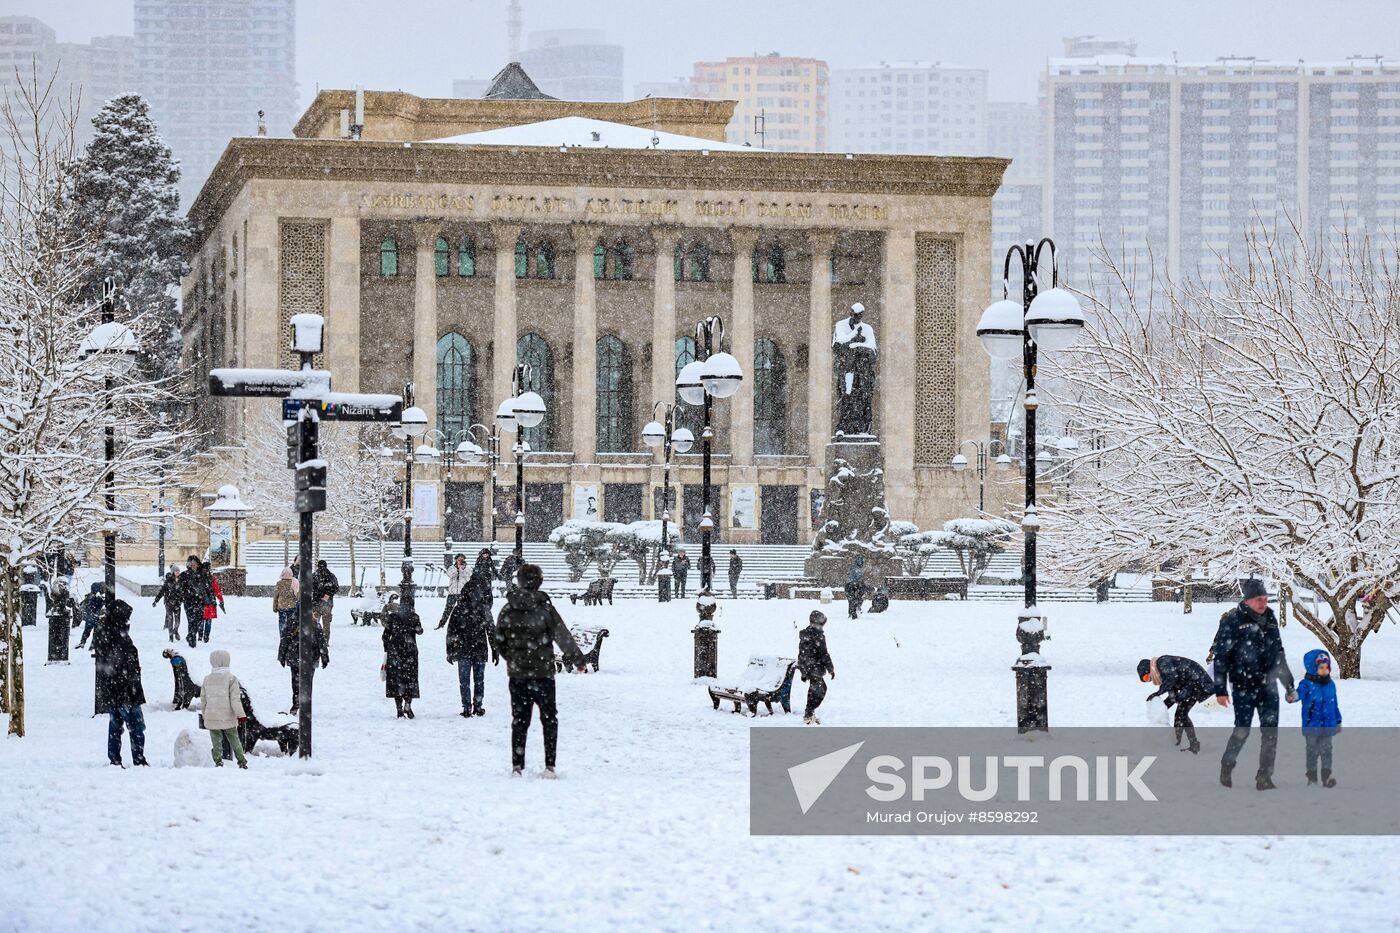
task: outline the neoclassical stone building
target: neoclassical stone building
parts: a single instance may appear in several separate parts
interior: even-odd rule
[[[824,487],[824,449],[833,428],[832,327],[853,301],[863,302],[881,340],[875,426],[882,440],[891,512],[926,526],[976,510],[976,477],[947,468],[959,442],[988,436],[988,363],[973,330],[986,299],[984,272],[990,261],[991,201],[1007,162],[1001,159],[771,153],[722,143],[732,102],[661,100],[613,104],[541,100],[422,100],[400,93],[366,95],[362,138],[342,140],[340,111],[353,107],[350,92],[321,92],[291,139],[233,139],[190,210],[201,234],[184,288],[187,361],[200,376],[213,366],[289,366],[286,322],[295,312],[322,312],[328,324],[324,360],[338,390],[398,392],[411,381],[443,448],[475,421],[489,424],[518,360],[532,363],[550,413],[529,435],[527,531],[534,540],[593,500],[599,519],[625,521],[658,515],[663,468],[639,437],[656,401],[673,401],[676,369],[693,357],[695,322],[718,314],[747,380],[737,397],[716,404],[715,484],[720,487],[719,540],[741,543],[811,541],[813,492]],[[436,540],[446,530],[457,541],[490,536],[486,469],[417,467],[417,533]],[[238,458],[225,451],[268,422],[249,413],[272,403],[203,399],[199,410],[234,483]],[[688,539],[698,536],[700,472],[698,447],[672,470]]]

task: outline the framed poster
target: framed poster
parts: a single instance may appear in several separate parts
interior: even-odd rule
[[[495,499],[493,505],[493,520],[496,528],[506,528],[513,527],[515,515],[515,486],[498,486],[495,493]]]
[[[232,562],[233,532],[233,525],[231,521],[224,520],[211,523],[208,556],[211,567],[218,568],[231,566]]]
[[[571,517],[579,520],[600,521],[598,490],[598,485],[577,483],[573,485],[573,497]]]
[[[731,527],[737,529],[748,529],[756,527],[756,485],[736,485],[731,487]]]
[[[433,483],[415,483],[413,490],[413,521],[415,525],[422,527],[436,526],[440,524],[437,485]]]
[[[824,520],[822,513],[825,503],[825,493],[824,489],[816,488],[810,488],[810,502],[811,524],[813,529],[819,528]]]

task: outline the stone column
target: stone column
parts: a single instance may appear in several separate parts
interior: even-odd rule
[[[731,288],[731,310],[727,326],[728,348],[738,361],[744,377],[744,387],[730,401],[730,415],[732,463],[740,467],[753,464],[754,380],[754,287],[750,257],[758,236],[758,231],[751,228],[732,228],[729,233],[734,259]]]
[[[681,232],[676,227],[657,226],[650,229],[653,240],[655,259],[653,295],[652,374],[650,398],[637,399],[640,410],[647,411],[658,401],[671,401],[675,398],[674,379],[675,342],[677,333],[675,300],[674,253]]]
[[[892,230],[884,233],[882,298],[877,329],[879,350],[878,373],[880,402],[877,429],[883,448],[888,506],[892,515],[898,517],[913,515],[915,502],[913,476],[915,411],[914,393],[906,389],[916,370],[915,351],[915,238],[913,230]]]
[[[493,223],[491,227],[495,248],[495,279],[491,392],[489,399],[489,412],[486,406],[482,408],[492,419],[500,404],[511,396],[511,380],[516,361],[517,322],[516,305],[515,246],[520,234],[519,224]],[[511,447],[518,435],[502,433],[501,462],[514,462]],[[513,485],[513,474],[509,479]]]
[[[572,413],[573,417],[572,446],[575,463],[592,463],[596,458],[596,365],[597,317],[593,258],[599,235],[598,227],[585,224],[575,224],[569,228],[574,242],[574,287]]]
[[[278,303],[278,283],[280,279],[280,224],[276,216],[258,212],[250,215],[247,222],[244,248],[246,255],[246,294],[243,312],[249,349],[242,365],[250,367],[280,368],[283,364],[281,351],[288,339],[286,331],[281,327]]]
[[[440,228],[436,223],[418,223],[413,225],[415,240],[414,320],[412,373],[415,386],[414,404],[426,412],[430,434],[421,443],[434,444],[430,432],[436,428],[436,348],[438,336],[437,313],[437,288],[434,260],[435,244]]]
[[[333,374],[337,391],[360,392],[360,352],[361,330],[360,285],[360,222],[358,217],[331,217],[329,225],[329,271],[326,302],[326,365]]]
[[[837,236],[834,231],[816,230],[808,235],[812,255],[809,297],[809,338],[807,392],[808,427],[807,447],[809,466],[824,468],[825,446],[832,436],[834,425],[832,414],[834,377],[831,341],[835,315],[832,308],[829,258]]]

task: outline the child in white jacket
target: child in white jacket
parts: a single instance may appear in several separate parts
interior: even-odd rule
[[[213,650],[210,655],[211,670],[201,685],[201,713],[205,728],[210,732],[213,758],[216,766],[222,766],[224,741],[227,740],[235,755],[240,769],[247,769],[247,763],[237,727],[246,722],[246,715],[241,698],[241,686],[238,680],[230,671],[230,654],[225,650]]]

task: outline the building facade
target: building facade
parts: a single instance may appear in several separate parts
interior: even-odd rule
[[[876,65],[831,71],[831,151],[957,155],[988,155],[987,70],[932,62],[882,62]]]
[[[1400,222],[1400,62],[1362,57],[1334,63],[1272,62],[1253,59],[1226,59],[1197,64],[1112,55],[1083,59],[1051,59],[1046,75],[1048,159],[1043,211],[1065,251],[1068,274],[1081,283],[1092,262],[1088,248],[1102,242],[1112,254],[1153,251],[1174,278],[1190,278],[1208,284],[1219,281],[1219,256],[1240,260],[1246,235],[1255,224],[1270,226],[1292,217],[1308,232],[1332,235],[1345,223],[1352,232],[1384,233]]]
[[[43,82],[51,75],[57,78],[56,93],[65,100],[71,92],[79,103],[75,130],[80,145],[92,137],[91,119],[108,99],[137,89],[134,62],[134,39],[129,36],[97,36],[88,43],[57,43],[54,30],[37,18],[20,16],[0,17],[0,92],[7,94],[15,89],[16,81],[29,78],[32,66]]]
[[[440,446],[455,445],[471,422],[490,423],[518,361],[531,363],[549,415],[528,437],[526,535],[538,541],[591,497],[607,521],[659,517],[662,464],[639,437],[657,402],[673,402],[675,373],[695,355],[695,322],[719,314],[725,324],[725,347],[740,360],[746,383],[735,399],[716,404],[715,484],[723,489],[718,516],[721,542],[809,542],[833,424],[832,328],[852,302],[864,302],[881,344],[876,406],[891,513],[927,526],[976,510],[976,479],[947,466],[960,441],[988,436],[988,366],[974,329],[985,300],[991,249],[991,201],[1006,163],[997,159],[791,154],[755,151],[717,141],[729,119],[729,104],[686,99],[572,106],[583,140],[543,142],[534,116],[565,101],[519,101],[516,128],[484,134],[496,144],[476,144],[470,131],[502,117],[503,100],[405,102],[402,94],[367,94],[365,140],[335,139],[336,115],[350,93],[322,92],[292,139],[233,139],[191,211],[202,238],[184,285],[187,363],[200,374],[215,366],[288,366],[287,321],[295,312],[322,312],[328,321],[324,362],[340,391],[398,392],[411,381]],[[452,507],[447,534],[458,541],[486,538],[498,513],[487,500],[485,467],[420,467],[413,500]],[[265,402],[202,399],[217,458],[268,424]],[[694,541],[701,497],[699,447],[671,471],[679,503],[672,513]],[[651,138],[651,108],[672,131],[629,147],[627,133]],[[414,529],[428,539],[444,532],[430,520]],[[698,432],[698,410],[684,409],[682,420]]]
[[[147,95],[160,131],[181,164],[181,198],[186,205],[200,188],[231,137],[256,135],[259,110],[264,112],[268,132],[276,136],[289,133],[297,114],[295,59],[295,0],[134,0],[136,66],[141,90]]]
[[[826,62],[816,59],[780,56],[777,52],[766,55],[695,63],[693,75],[693,97],[737,101],[733,117],[728,127],[727,138],[731,143],[752,145],[779,152],[828,152],[829,71]]]
[[[536,31],[529,34],[527,49],[520,55],[520,64],[532,77],[543,92],[559,99],[578,101],[620,101],[624,99],[623,80],[624,50],[621,45],[608,43],[602,30],[571,29]]]

